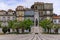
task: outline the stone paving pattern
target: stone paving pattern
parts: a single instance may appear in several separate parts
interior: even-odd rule
[[[60,40],[60,35],[56,35],[46,34],[7,34],[9,35],[5,34],[7,35],[0,35],[0,40]]]

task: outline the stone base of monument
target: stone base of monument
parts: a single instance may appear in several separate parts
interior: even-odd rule
[[[31,33],[38,34],[42,32],[42,29],[39,27],[32,27],[31,29]]]

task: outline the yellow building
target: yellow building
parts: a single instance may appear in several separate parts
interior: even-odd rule
[[[23,21],[24,19],[24,7],[22,6],[17,6],[16,10],[17,20],[18,21]]]

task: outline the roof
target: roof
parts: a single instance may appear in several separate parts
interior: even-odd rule
[[[38,5],[43,4],[52,4],[54,3],[50,3],[38,2],[34,2],[34,4],[40,4]]]
[[[31,11],[33,9],[27,8],[23,9],[26,11]]]
[[[24,10],[24,7],[22,6],[17,6],[16,11],[23,10]]]
[[[0,10],[0,12],[7,12],[4,10]]]
[[[60,19],[60,16],[54,16],[51,18],[56,19]]]
[[[8,12],[14,12],[14,10],[10,9],[8,9]]]
[[[34,4],[44,4],[44,2],[34,2]]]

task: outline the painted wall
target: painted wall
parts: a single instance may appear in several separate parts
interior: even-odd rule
[[[30,20],[34,21],[34,11],[32,10],[26,10],[24,13],[24,17],[25,15],[24,19],[32,19]]]
[[[26,10],[24,13],[25,17],[27,15],[34,15],[34,11],[32,10]]]
[[[18,11],[16,12],[17,16],[17,21],[21,21],[24,20],[24,17],[21,16],[24,16],[24,11]]]
[[[53,23],[56,24],[60,24],[60,19],[53,19]]]

